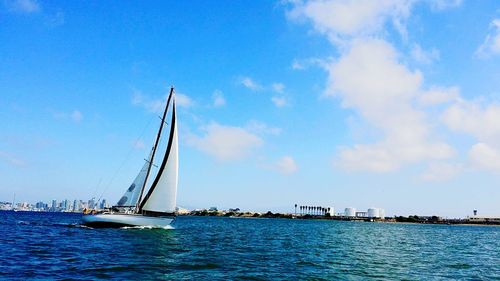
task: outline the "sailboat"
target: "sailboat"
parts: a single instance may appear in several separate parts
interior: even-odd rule
[[[170,91],[155,141],[148,158],[133,182],[126,190],[124,194],[115,206],[97,213],[84,214],[82,217],[83,224],[93,227],[112,227],[135,226],[158,227],[166,227],[170,225],[175,218],[176,198],[178,179],[178,142],[176,112],[174,88],[172,86]],[[168,141],[165,152],[161,161],[156,175],[150,177],[152,173],[152,167],[158,167],[153,164],[157,156],[161,137],[164,130],[165,125],[170,126],[169,130]],[[171,104],[171,122],[166,122],[167,113]]]

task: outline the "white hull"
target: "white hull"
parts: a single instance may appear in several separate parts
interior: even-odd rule
[[[174,217],[153,217],[140,215],[128,214],[96,214],[94,215],[86,215],[82,216],[82,220],[83,224],[90,226],[101,227],[113,227],[128,226],[144,226],[149,227],[162,228],[166,227],[170,225],[174,219]]]

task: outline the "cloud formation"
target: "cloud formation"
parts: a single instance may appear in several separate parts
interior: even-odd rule
[[[497,55],[500,54],[500,19],[494,19],[490,24],[490,32],[486,37],[482,45],[477,49],[476,54],[478,57],[485,58],[493,55]]]
[[[411,55],[414,60],[419,63],[424,64],[430,64],[434,62],[435,61],[439,60],[440,56],[440,54],[438,50],[434,48],[428,51],[423,50],[420,45],[416,44],[412,47],[411,51]]]
[[[222,107],[226,105],[226,101],[222,92],[223,91],[217,90],[215,90],[212,96],[213,103],[212,101],[212,103],[214,107]]]
[[[284,92],[285,86],[283,83],[273,83],[271,86],[272,90],[277,93],[282,94]]]
[[[288,17],[293,20],[300,21],[307,20],[311,21],[315,30],[326,35],[331,42],[335,44],[341,44],[346,40],[353,38],[375,34],[382,31],[387,21],[391,21],[396,29],[405,37],[406,33],[404,23],[409,14],[410,9],[414,1],[410,0],[384,0],[380,1],[366,0],[352,0],[342,1],[319,0],[315,1],[308,1],[296,4],[293,9],[289,11]]]
[[[422,175],[421,178],[426,181],[431,181],[435,182],[440,181],[445,181],[450,179],[454,177],[464,170],[464,166],[462,164],[458,163],[437,162],[433,162],[429,164],[429,165]]]
[[[348,52],[342,55],[338,62],[333,62],[327,70],[329,74],[325,96],[332,96],[341,98],[343,107],[351,108],[355,110],[370,124],[382,132],[384,139],[372,144],[357,144],[351,147],[343,147],[339,149],[338,165],[349,170],[367,170],[380,172],[393,171],[405,164],[434,159],[445,159],[454,155],[453,149],[445,143],[433,139],[431,129],[426,120],[426,113],[416,108],[413,104],[415,99],[419,97],[422,91],[422,74],[418,71],[412,71],[398,61],[398,55],[395,49],[385,41],[376,39],[360,39],[353,42]]]
[[[434,85],[427,89],[424,85],[422,73],[418,70],[410,69],[402,59],[403,57],[392,44],[383,39],[386,25],[390,23],[400,34],[403,40],[407,41],[407,33],[405,23],[410,14],[411,8],[415,1],[393,1],[389,0],[373,1],[339,1],[318,0],[299,2],[288,13],[289,18],[298,22],[310,21],[314,30],[325,35],[340,54],[339,58],[322,60],[319,65],[327,72],[328,76],[323,96],[340,99],[343,107],[354,110],[367,124],[378,132],[379,138],[373,142],[338,147],[338,152],[334,162],[337,167],[353,171],[360,170],[379,172],[387,172],[396,170],[408,164],[425,163],[429,166],[424,178],[429,179],[446,178],[459,169],[447,168],[448,172],[438,175],[436,167],[453,167],[447,161],[455,156],[456,152],[452,146],[440,139],[434,131],[435,125],[431,121],[426,107],[454,104],[460,97],[458,87],[444,87]],[[409,55],[418,63],[429,64],[439,58],[439,50],[424,51],[418,44],[413,44]],[[441,1],[432,8],[440,9],[459,6],[461,1]],[[293,69],[305,69],[304,64],[294,60]]]
[[[475,144],[471,147],[469,153],[469,158],[474,168],[489,170],[496,173],[500,174],[500,151],[497,146],[496,148],[485,143],[480,142]]]
[[[23,166],[26,164],[25,161],[10,153],[4,151],[0,151],[0,159],[4,160],[5,161],[9,164],[15,166]]]
[[[261,135],[271,135],[276,136],[281,134],[281,128],[273,127],[270,126],[264,123],[260,122],[256,120],[251,120],[243,127],[247,130],[256,134]]]
[[[273,96],[271,99],[271,100],[275,106],[280,108],[285,106],[288,105],[288,101],[286,97],[282,96]]]
[[[471,136],[475,139],[476,143],[472,145],[468,152],[469,164],[472,168],[483,169],[500,173],[500,124],[498,120],[500,120],[500,105],[493,103],[488,104],[480,101],[471,101],[459,99],[446,109],[442,114],[441,118],[443,123],[451,130],[455,132],[465,134]]]
[[[429,64],[439,59],[439,51],[434,48],[427,52],[415,42],[407,55],[401,53],[389,42],[385,40],[386,24],[390,23],[401,34],[403,41],[408,42],[405,22],[415,1],[353,1],[316,0],[296,3],[287,15],[296,22],[311,22],[314,30],[327,37],[340,54],[336,59],[320,59],[318,65],[326,71],[328,76],[323,96],[339,98],[343,107],[353,110],[371,128],[378,132],[378,140],[339,147],[334,163],[338,167],[353,171],[360,170],[379,172],[393,171],[409,164],[423,163],[427,166],[421,178],[425,180],[446,180],[469,168],[483,169],[500,173],[500,122],[500,106],[494,103],[486,103],[481,100],[466,100],[461,95],[457,86],[424,85],[424,75],[417,69],[410,69],[403,59],[409,57],[420,64]],[[494,19],[490,26],[490,33],[475,54],[485,57],[500,53],[500,19]],[[468,150],[466,163],[455,160],[456,150],[441,137],[450,138],[454,134],[464,134],[472,137],[475,141]],[[428,1],[433,10],[441,10],[460,6],[463,1]],[[295,59],[292,69],[305,69],[308,64]],[[437,132],[436,128],[444,128],[450,131]]]
[[[78,123],[82,121],[84,117],[83,113],[80,111],[76,109],[69,113],[65,112],[53,112],[53,116],[54,118],[64,120],[68,120],[68,119],[76,123]]]
[[[232,161],[241,160],[249,156],[253,151],[264,143],[260,137],[246,129],[241,127],[227,126],[213,122],[202,129],[203,133],[203,136],[189,135],[187,138],[187,144],[215,158],[220,161]]]
[[[297,172],[298,171],[298,167],[294,159],[290,156],[285,156],[281,158],[274,165],[278,172],[283,173],[281,174],[289,175]]]
[[[131,101],[132,105],[142,107],[148,111],[156,114],[160,114],[163,112],[167,97],[167,96],[160,98],[151,98],[145,95],[140,91],[133,88]],[[175,93],[175,100],[178,107],[182,107],[186,108],[194,106],[194,101],[188,96],[184,94],[180,93]]]
[[[462,0],[429,0],[430,5],[433,10],[445,10],[447,9],[459,7],[463,2]]]
[[[137,106],[143,107],[145,109],[150,112],[158,114],[162,112],[164,104],[166,101],[158,99],[152,99],[144,95],[141,91],[134,89],[133,88],[133,93],[131,101],[132,105]]]
[[[83,114],[78,110],[74,110],[71,114],[71,119],[75,122],[80,122],[83,118]]]
[[[27,14],[37,12],[41,9],[39,4],[38,1],[34,0],[8,0],[4,2],[8,10],[12,12],[21,13],[25,13]]]
[[[187,108],[193,106],[194,103],[192,99],[188,96],[184,94],[180,93],[176,93],[175,95],[175,99],[177,106]]]
[[[253,91],[257,91],[262,89],[262,87],[259,83],[255,82],[252,78],[248,77],[242,77],[239,79],[239,83],[245,87]]]

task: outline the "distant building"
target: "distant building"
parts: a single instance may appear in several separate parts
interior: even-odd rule
[[[73,202],[73,206],[72,211],[75,212],[79,211],[79,205],[78,207],[79,203],[78,205],[79,202],[75,199]]]
[[[35,205],[35,208],[39,210],[44,210],[45,204],[44,202],[40,201],[41,202],[37,202]]]
[[[493,223],[500,223],[500,216],[478,216],[477,214],[477,210],[473,210],[473,216],[471,217],[467,217],[467,220],[471,222],[484,223],[492,222]]]
[[[67,211],[71,210],[71,205],[69,200],[67,199],[65,199],[64,202],[63,210]]]
[[[13,208],[13,206],[11,202],[0,202],[0,210],[12,210]]]
[[[102,209],[108,208],[109,207],[107,202],[106,199],[103,199],[100,204],[99,208]]]
[[[355,217],[363,218],[367,218],[368,217],[368,213],[364,211],[358,211],[355,213]]]
[[[176,207],[176,212],[180,215],[186,215],[190,213],[191,212],[187,209],[180,207]]]
[[[348,217],[355,217],[356,215],[356,208],[350,207],[346,208],[345,209],[344,215]]]
[[[385,210],[381,208],[370,208],[367,210],[367,214],[369,218],[378,218],[385,219]]]
[[[491,222],[492,223],[500,223],[500,216],[473,216],[471,217],[467,217],[468,221],[472,222],[485,223]]]
[[[88,207],[89,209],[93,209],[97,207],[95,203],[95,201],[93,197],[91,200],[88,200]]]

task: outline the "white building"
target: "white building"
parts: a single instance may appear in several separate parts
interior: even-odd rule
[[[356,208],[350,207],[349,207],[345,208],[345,210],[344,215],[348,217],[355,217],[356,215]]]

